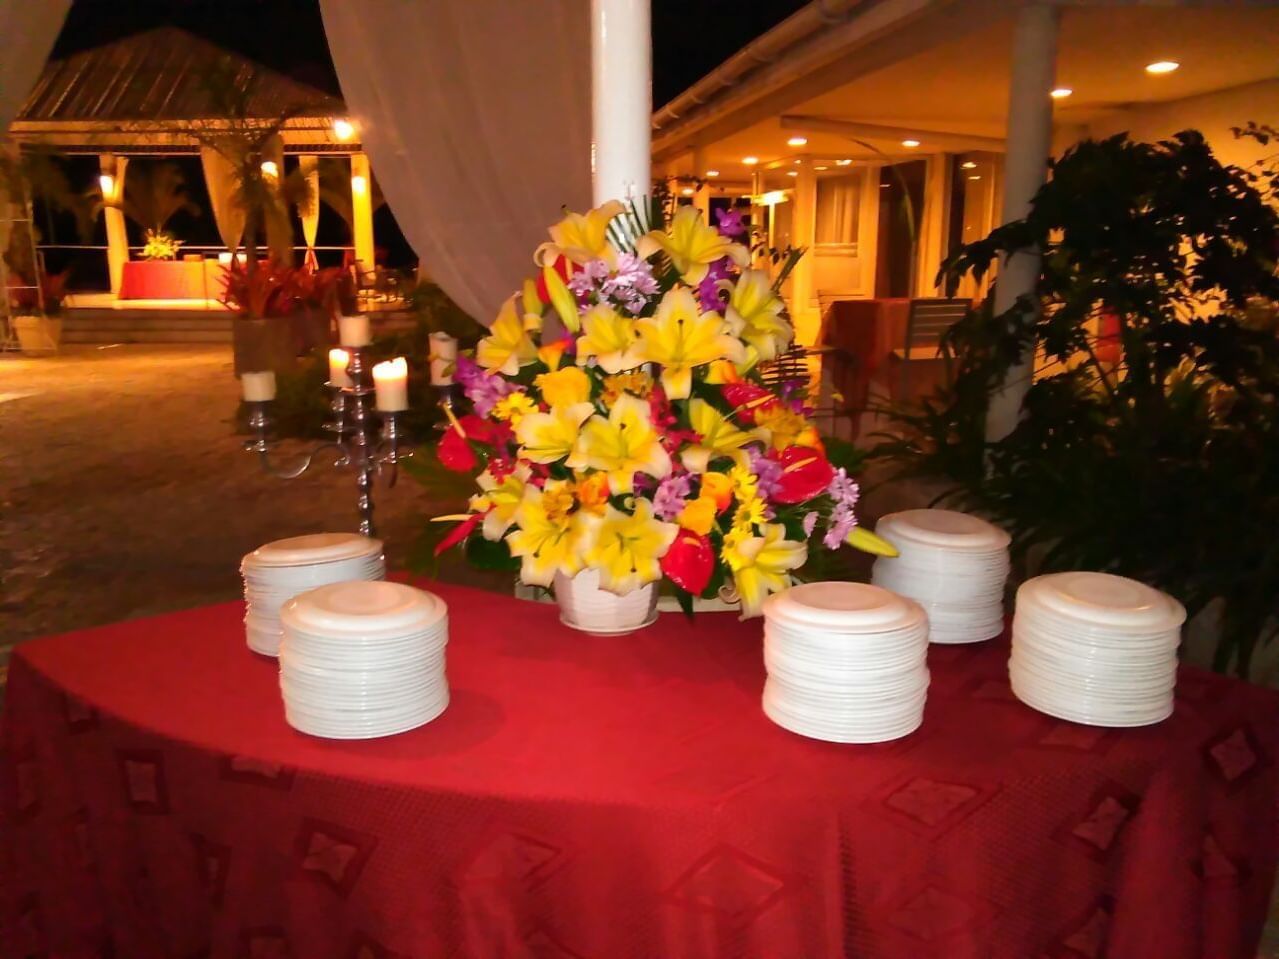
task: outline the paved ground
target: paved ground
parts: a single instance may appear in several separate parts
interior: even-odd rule
[[[29,359],[0,354],[0,647],[44,634],[236,597],[239,590],[238,562],[243,553],[269,540],[310,531],[354,529],[354,475],[325,466],[287,483],[264,474],[230,427],[238,392],[228,346],[69,348],[55,358]],[[422,517],[437,511],[419,484],[402,480],[393,491],[378,491],[379,518],[391,562],[399,565]]]

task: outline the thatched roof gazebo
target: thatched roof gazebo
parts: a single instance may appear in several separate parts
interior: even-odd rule
[[[305,176],[318,184],[318,154],[350,157],[355,258],[371,269],[374,258],[370,169],[356,125],[349,120],[343,100],[174,26],[163,26],[49,61],[7,136],[17,144],[50,146],[62,153],[99,156],[106,219],[112,291],[118,294],[129,251],[120,203],[127,160],[133,156],[200,155],[218,230],[229,251],[237,248],[245,227],[245,213],[233,201],[234,175],[226,144],[252,144],[264,173],[279,175],[285,154],[296,155]],[[310,210],[300,210],[307,244],[314,247],[319,205],[312,202]]]

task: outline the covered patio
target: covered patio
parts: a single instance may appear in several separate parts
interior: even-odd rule
[[[951,251],[1021,213],[1045,175],[1045,160],[1079,141],[1128,131],[1134,139],[1155,140],[1191,127],[1202,131],[1223,161],[1248,166],[1268,152],[1251,140],[1237,140],[1230,128],[1279,118],[1279,62],[1274,55],[1279,9],[1257,5],[1012,4],[984,2],[863,4],[835,0],[803,8],[653,114],[653,162],[685,200],[711,211],[719,204],[750,202],[753,223],[771,246],[808,248],[784,288],[801,344],[840,347],[862,359],[847,384],[851,402],[864,407],[869,389],[896,394],[903,388],[902,364],[920,349],[907,341],[912,301],[945,295],[936,284],[939,265]],[[966,279],[956,294],[967,301],[983,297],[989,284]],[[910,379],[918,387],[930,382],[925,363]],[[1026,280],[1005,282],[1010,304]]]

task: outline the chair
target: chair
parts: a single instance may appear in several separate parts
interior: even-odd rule
[[[858,414],[839,393],[838,385],[843,366],[855,364],[856,359],[838,347],[822,346],[810,348],[795,345],[771,361],[759,364],[761,382],[771,390],[779,391],[783,383],[795,384],[799,393],[808,395],[814,404],[812,418],[822,434],[852,441],[856,437],[856,418]],[[812,370],[814,362],[820,362],[821,374],[816,397],[813,396]],[[823,429],[820,425],[821,420],[830,420],[830,427]],[[846,426],[841,429],[841,421],[846,421]]]
[[[901,363],[901,376],[900,395],[904,400],[908,395],[908,384],[912,364],[924,361],[934,361],[941,358],[940,343],[947,330],[966,315],[970,308],[972,301],[962,298],[938,298],[914,298],[910,302],[904,347],[893,351],[894,355]]]

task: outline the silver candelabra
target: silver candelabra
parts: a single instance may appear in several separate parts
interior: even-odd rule
[[[245,442],[245,450],[258,454],[264,471],[279,478],[292,479],[302,475],[326,450],[334,453],[333,466],[355,469],[360,534],[375,537],[373,490],[377,474],[386,474],[388,488],[396,485],[398,461],[412,454],[400,434],[396,412],[372,410],[369,399],[376,394],[364,347],[343,346],[350,356],[346,371],[350,385],[340,385],[330,381],[325,384],[331,395],[330,407],[331,419],[323,426],[334,438],[315,447],[292,466],[283,467],[271,462],[272,444],[269,438],[271,420],[268,414],[270,401],[249,402],[250,413],[248,423],[254,437]]]

